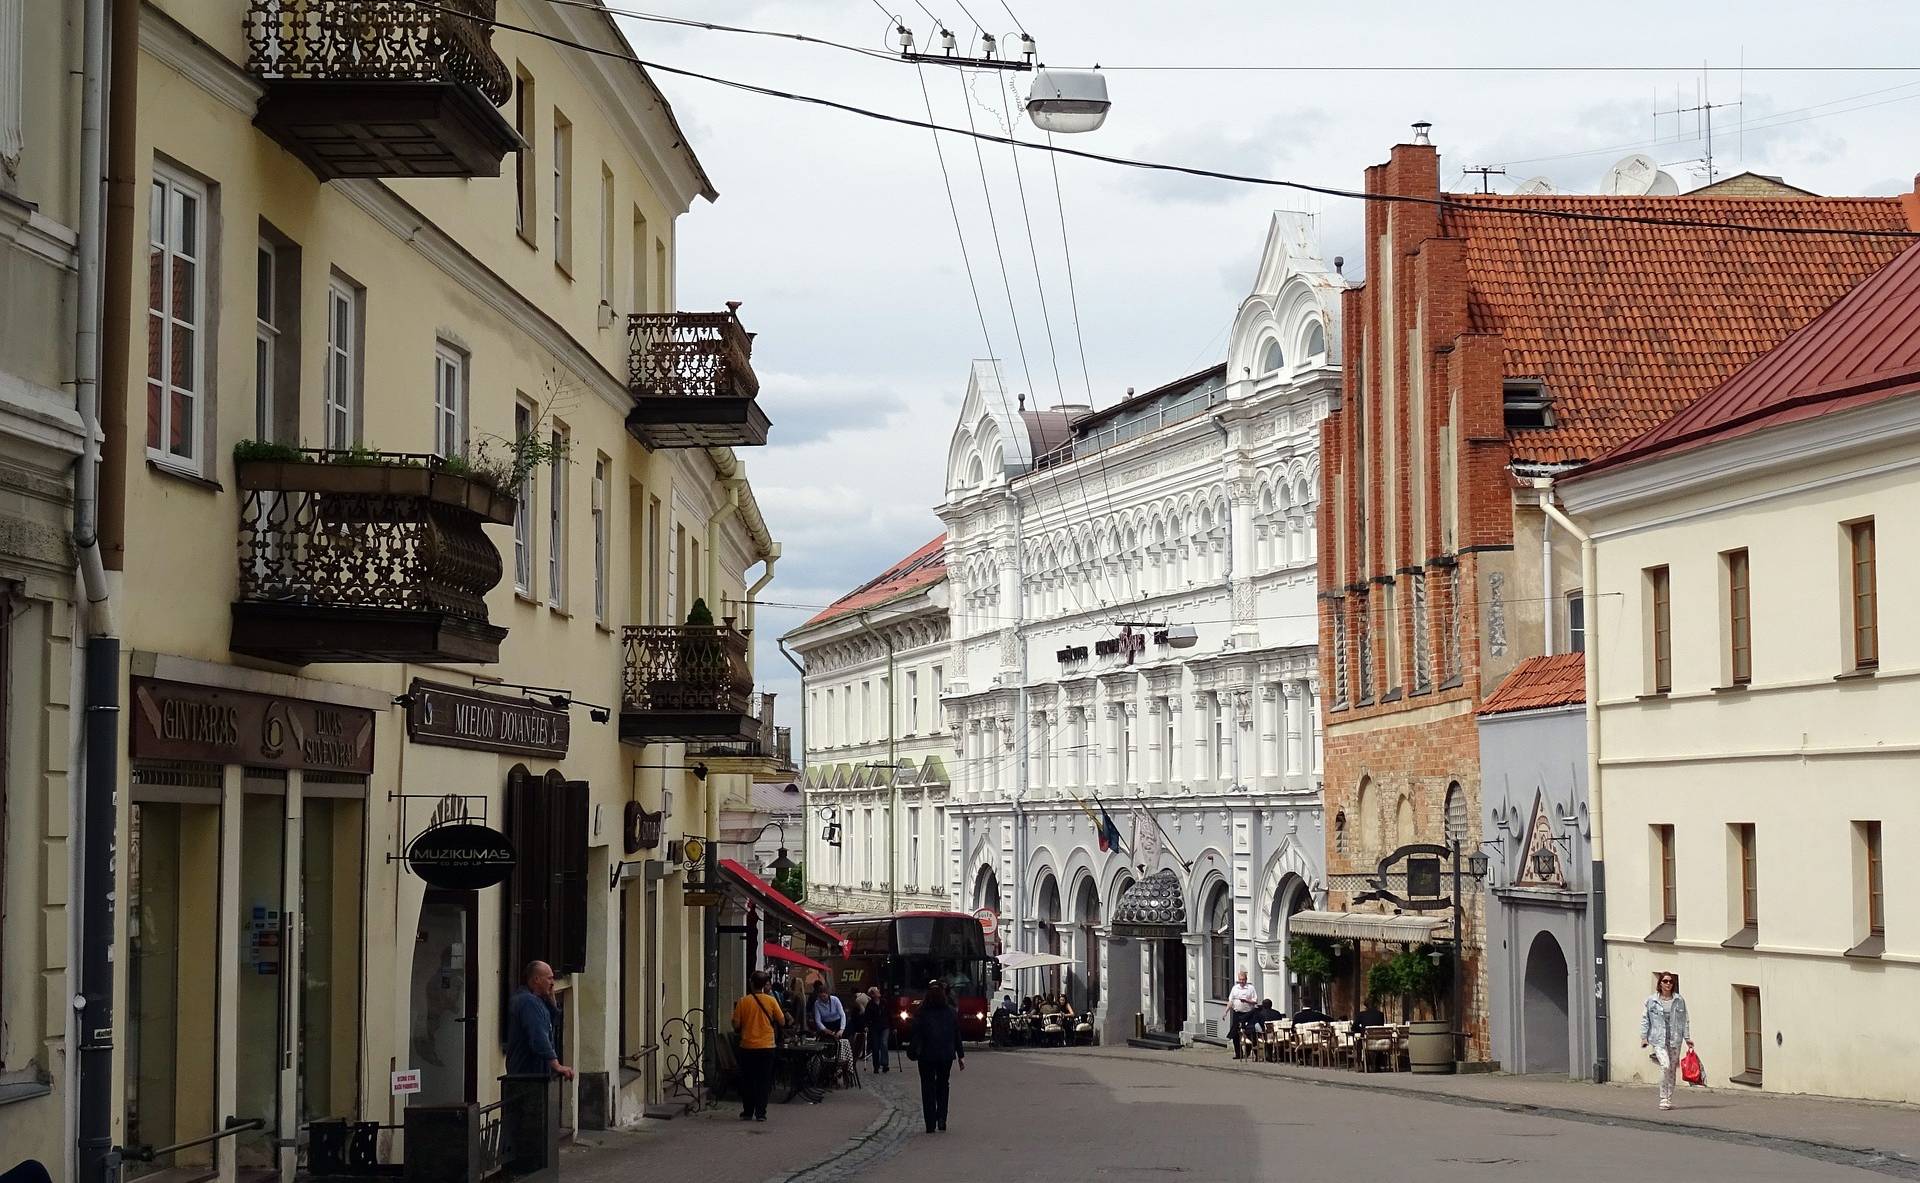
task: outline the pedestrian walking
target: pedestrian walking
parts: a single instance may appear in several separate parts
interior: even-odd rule
[[[1259,997],[1254,987],[1250,985],[1248,971],[1244,968],[1238,971],[1236,983],[1229,991],[1223,1016],[1228,1020],[1228,1036],[1234,1050],[1234,1059],[1243,1058],[1243,1049],[1240,1037],[1246,1018],[1258,1005]]]
[[[732,1024],[738,1040],[736,1051],[743,1107],[740,1120],[767,1121],[766,1110],[772,1086],[775,1059],[776,1031],[788,1021],[779,1001],[768,989],[769,977],[765,971],[755,970],[751,976],[750,992],[737,1001],[733,1011]]]
[[[1687,1003],[1677,990],[1677,977],[1669,972],[1661,972],[1656,979],[1656,992],[1645,1000],[1640,1029],[1641,1047],[1652,1047],[1652,1057],[1660,1066],[1659,1109],[1671,1110],[1676,1074],[1682,1055],[1682,1048],[1692,1049]]]
[[[523,973],[522,985],[510,998],[505,1051],[507,1074],[518,1076],[556,1076],[570,1080],[575,1078],[575,1070],[561,1062],[555,1036],[558,1012],[554,999],[555,974],[549,964],[537,960],[529,963]]]
[[[927,1132],[945,1131],[947,1127],[951,1073],[956,1063],[964,1072],[964,1049],[958,1025],[958,1014],[948,1003],[944,985],[936,980],[930,983],[910,1029],[909,1056],[917,1061],[920,1075],[924,1119]]]
[[[865,997],[869,1000],[863,1016],[867,1023],[868,1045],[871,1054],[874,1071],[881,1073],[890,1072],[890,1058],[889,1043],[891,1031],[890,1009],[882,997],[878,987],[870,987]]]

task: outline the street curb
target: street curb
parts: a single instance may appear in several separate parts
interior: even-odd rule
[[[886,1135],[905,1126],[903,1111],[890,1092],[875,1086],[864,1090],[880,1102],[882,1112],[869,1125],[843,1143],[840,1147],[812,1163],[769,1177],[764,1183],[824,1183],[826,1176],[819,1174],[839,1165],[865,1166],[899,1145],[897,1137],[890,1145],[875,1145]]]
[[[1254,1068],[1166,1059],[1152,1054],[1132,1055],[1087,1048],[1081,1055],[1137,1063],[1164,1063],[1206,1071],[1222,1072],[1269,1080],[1354,1091],[1600,1125],[1687,1136],[1778,1151],[1833,1164],[1854,1167],[1901,1179],[1920,1180],[1920,1161],[1896,1152],[1845,1145],[1783,1135],[1762,1134],[1684,1122],[1632,1117],[1587,1110],[1474,1097],[1387,1085],[1366,1084],[1329,1077],[1325,1079],[1267,1072]]]

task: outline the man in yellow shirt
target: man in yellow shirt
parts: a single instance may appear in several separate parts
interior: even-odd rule
[[[768,991],[769,977],[766,972],[755,970],[751,976],[750,992],[735,1004],[731,1022],[738,1038],[737,1059],[740,1073],[743,1108],[741,1119],[765,1121],[767,1103],[772,1087],[777,1027],[785,1024],[786,1018],[777,998]]]

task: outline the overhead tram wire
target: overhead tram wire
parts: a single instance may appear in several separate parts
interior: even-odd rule
[[[900,61],[893,53],[844,43],[797,32],[762,29],[604,5],[594,0],[543,0],[549,4],[595,11],[639,21],[713,32],[724,32],[798,42],[837,49],[892,63]],[[889,15],[890,23],[896,19]]]
[[[1474,213],[1488,212],[1487,207],[1454,198],[1368,192],[1279,178],[1261,177],[1193,166],[1134,159],[942,125],[815,96],[791,92],[696,71],[582,43],[519,24],[483,17],[426,0],[405,0],[414,6],[491,28],[514,32],[597,56],[609,57],[668,75],[693,79],[753,94],[820,107],[881,122],[960,136],[1073,158],[1138,169],[1385,204],[1409,204]],[[1503,216],[1521,215],[1562,221],[1683,227],[1775,235],[1909,239],[1920,237],[1920,231],[1811,226],[1773,226],[1695,218],[1664,218],[1523,205],[1498,207]]]
[[[985,347],[987,360],[998,369],[998,358],[991,342],[991,336],[971,263],[949,171],[937,130],[929,133],[933,141],[958,244]],[[930,126],[933,120],[930,92],[925,80],[923,67],[916,70]],[[999,395],[1002,413],[1011,419],[1012,411],[1006,406],[1004,384]],[[1074,597],[1079,610],[1086,610],[1075,588]]]

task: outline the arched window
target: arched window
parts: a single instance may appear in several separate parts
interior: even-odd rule
[[[984,475],[982,463],[978,456],[974,456],[971,460],[968,473],[968,484],[976,486],[982,482]]]
[[[1378,851],[1379,837],[1379,807],[1372,791],[1370,779],[1362,777],[1356,796],[1356,810],[1359,820],[1359,843],[1357,854],[1363,859],[1371,857]]]
[[[1282,368],[1285,363],[1284,353],[1277,339],[1269,339],[1262,352],[1260,370],[1263,374],[1275,372]]]
[[[1404,794],[1398,798],[1395,814],[1395,830],[1393,841],[1395,846],[1411,841],[1414,836],[1414,813],[1410,799]]]
[[[1347,851],[1347,816],[1345,811],[1337,811],[1334,821],[1334,841],[1336,854],[1345,855]]]
[[[1307,339],[1306,351],[1309,358],[1323,357],[1327,351],[1327,339],[1323,326],[1316,320],[1310,327]]]
[[[1225,1000],[1234,982],[1233,913],[1231,895],[1226,883],[1215,886],[1208,905],[1209,965],[1210,998]]]
[[[1448,786],[1445,798],[1445,836],[1449,844],[1457,841],[1464,844],[1467,839],[1467,817],[1465,795],[1458,782],[1451,782]]]

